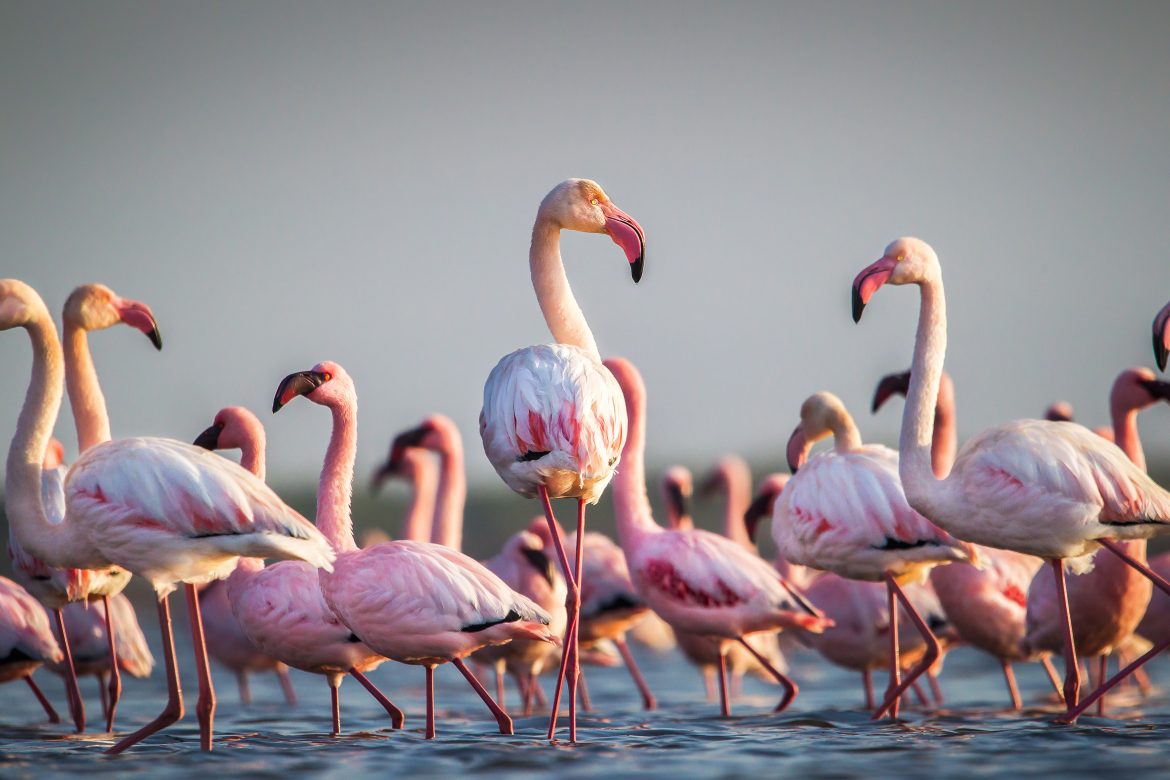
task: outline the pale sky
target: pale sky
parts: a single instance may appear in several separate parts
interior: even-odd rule
[[[484,379],[499,357],[521,346],[550,340],[528,282],[527,247],[536,205],[553,184],[572,175],[594,178],[647,230],[648,250],[644,280],[635,287],[621,251],[603,236],[565,234],[564,253],[570,279],[604,353],[632,358],[649,383],[649,460],[703,463],[731,450],[779,466],[802,399],[819,388],[835,391],[854,410],[865,438],[893,440],[901,413],[892,409],[873,419],[867,405],[879,375],[908,367],[918,300],[908,289],[882,291],[856,326],[849,315],[850,280],[898,235],[915,234],[934,244],[942,260],[951,319],[947,366],[957,382],[960,433],[1039,412],[1056,397],[1071,400],[1084,422],[1104,423],[1108,388],[1120,368],[1152,364],[1148,324],[1170,292],[1170,3],[1036,2],[593,3],[4,2],[0,9],[0,274],[32,283],[56,312],[76,284],[97,280],[154,307],[166,342],[162,354],[125,327],[91,337],[115,435],[147,434],[192,439],[224,404],[249,405],[267,424],[274,480],[315,475],[328,433],[328,413],[305,402],[268,414],[279,379],[327,358],[343,363],[356,380],[361,403],[359,477],[364,478],[393,434],[433,410],[454,416],[464,433],[473,484],[503,488],[483,456],[476,425]],[[10,332],[0,339],[0,440],[10,439],[31,363],[26,337]],[[1143,426],[1151,453],[1168,450],[1170,410],[1160,409]],[[67,410],[57,428],[72,454],[76,446]]]

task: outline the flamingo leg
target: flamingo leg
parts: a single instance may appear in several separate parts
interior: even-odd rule
[[[180,681],[176,661],[171,616],[169,605],[169,597],[161,597],[158,602],[160,630],[162,637],[165,670],[168,689],[168,702],[162,713],[153,721],[137,731],[127,736],[107,750],[107,754],[119,754],[142,740],[180,720],[185,715]]]
[[[777,669],[747,641],[741,635],[738,640],[755,658],[761,665],[784,689],[785,694],[773,712],[783,712],[795,698],[799,691],[798,687],[794,681]]]
[[[542,707],[547,707],[549,703],[541,686],[537,675],[533,673],[530,678],[530,691],[536,706]]]
[[[890,641],[890,654],[891,658],[889,682],[884,696],[887,701],[892,692],[897,689],[900,683],[901,666],[900,657],[898,618],[898,610],[896,598],[892,590],[887,583],[887,592],[889,619]],[[900,703],[900,697],[894,697],[890,716],[897,719]],[[875,719],[879,716],[875,714]]]
[[[721,716],[726,718],[731,716],[731,705],[729,691],[726,652],[726,645],[721,640],[719,650],[719,664],[718,673]]]
[[[562,689],[571,660],[572,650],[576,644],[576,632],[580,606],[580,594],[577,579],[564,547],[548,493],[547,488],[541,485],[538,492],[566,583],[568,591],[566,602],[567,612],[567,621],[565,637],[562,643],[562,655],[553,696],[552,709],[547,736],[550,741],[555,735]],[[579,535],[577,546],[579,551],[583,549],[583,540]],[[575,730],[571,721],[570,738],[575,737]],[[570,706],[575,712],[575,703],[571,697]]]
[[[77,734],[85,731],[86,719],[83,699],[80,691],[71,650],[65,628],[62,609],[58,607],[52,611],[61,647],[64,655],[66,672],[65,681],[68,703],[71,717],[74,722]]]
[[[705,700],[712,703],[715,699],[715,677],[714,668],[710,666],[705,666],[701,668],[704,681],[705,695]]]
[[[527,682],[527,676],[518,671],[514,671],[513,677],[521,697],[522,716],[527,716],[531,714],[532,702],[532,698],[531,691]]]
[[[1022,707],[1022,702],[1019,693],[1013,668],[1010,661],[1005,660],[1001,660],[1002,667],[1011,702],[1011,709],[1014,711],[1020,711]]]
[[[60,717],[48,699],[34,680],[31,675],[27,675],[24,679],[43,708],[48,718],[49,723],[56,724],[60,722]]]
[[[461,659],[455,658],[452,662],[483,700],[495,717],[499,725],[500,733],[508,735],[514,734],[513,724],[511,719],[503,709],[499,706],[466,665]]]
[[[1063,695],[1068,711],[1067,717],[1072,717],[1072,711],[1077,708],[1080,685],[1080,670],[1075,648],[1075,643],[1069,610],[1063,561],[1054,558],[1051,562],[1056,580],[1058,601],[1061,611],[1064,636],[1066,675],[1063,690]]]
[[[236,675],[239,697],[240,701],[243,706],[248,706],[252,703],[252,699],[248,676],[246,670],[239,670]]]
[[[1125,679],[1146,663],[1165,649],[1170,646],[1170,639],[1156,644],[1151,649],[1099,686],[1081,703],[1071,705],[1068,712],[1061,722],[1073,723],[1090,706],[1104,696],[1106,692]],[[1132,557],[1117,543],[1108,539],[1098,539],[1099,543],[1149,579],[1159,589],[1170,596],[1170,583],[1153,571]]]
[[[642,696],[644,709],[649,710],[656,710],[657,703],[655,698],[639,669],[623,635],[614,641],[634,681]]]
[[[202,751],[212,751],[214,714],[216,707],[216,700],[211,675],[197,591],[194,585],[185,584],[193,647],[195,651],[199,694],[196,711],[200,726],[200,742]]]
[[[930,669],[939,658],[941,651],[940,645],[927,624],[906,596],[892,575],[886,574],[886,581],[890,592],[895,595],[905,609],[915,627],[926,642],[927,649],[925,655],[915,668],[911,669],[895,690],[887,694],[886,699],[874,715],[875,719],[881,717],[888,709],[892,717],[896,709],[896,700],[913,682]],[[891,626],[893,637],[897,636],[895,617],[897,610],[891,608]],[[897,657],[892,660],[897,668]]]
[[[1051,660],[1047,655],[1040,659],[1040,662],[1045,671],[1048,678],[1055,692],[1062,702],[1064,701],[1063,697],[1063,693],[1059,676]]]
[[[933,702],[936,706],[943,705],[945,701],[939,680],[939,675],[931,668],[926,675]]]
[[[341,732],[340,699],[339,692],[340,684],[342,679],[341,675],[334,674],[328,676],[331,693],[332,723],[332,736],[339,736]]]
[[[426,716],[425,739],[435,739],[436,735],[435,722],[434,674],[434,667],[429,665],[425,667],[426,709]]]
[[[287,665],[279,662],[274,669],[277,676],[287,703],[294,706],[297,704],[297,695],[291,681]]]
[[[738,698],[742,695],[743,683],[745,672],[741,670],[733,670],[730,675],[730,681],[731,695],[732,699]]]
[[[915,694],[921,707],[925,708],[929,707],[930,702],[919,683],[917,680],[912,683],[911,688]]]
[[[866,668],[862,672],[866,701],[866,710],[872,710],[876,706],[872,678],[872,673],[870,669]]]
[[[103,718],[108,717],[109,709],[109,694],[107,685],[107,681],[108,674],[100,671],[97,676],[99,692],[102,708]]]
[[[505,671],[506,663],[503,659],[499,659],[494,665],[496,692],[496,700],[500,707],[506,711],[505,690]]]
[[[1148,697],[1152,689],[1152,683],[1148,675],[1145,670],[1141,668],[1135,669],[1132,679],[1139,689],[1143,698]]]
[[[108,685],[109,706],[106,712],[106,732],[112,732],[116,709],[120,700],[122,685],[118,658],[114,623],[108,595],[102,597],[103,605],[105,612],[105,618],[110,659],[110,667],[111,673]]]
[[[355,668],[351,668],[348,673],[361,684],[382,706],[391,718],[392,728],[397,729],[403,728],[405,720],[404,712],[396,706],[361,672]]]
[[[1108,666],[1106,653],[1098,655],[1098,667],[1096,680],[1098,687],[1106,680]],[[1101,696],[1097,702],[1097,715],[1101,717],[1105,716],[1105,696]]]
[[[574,626],[567,670],[568,680],[569,722],[569,741],[574,744],[577,739],[577,690],[581,676],[579,656],[580,593],[582,588],[585,512],[586,502],[579,498],[577,516],[577,543],[575,551],[575,565],[573,569],[575,598],[573,606],[574,616]]]
[[[578,679],[578,698],[581,708],[587,712],[591,712],[593,708],[591,700],[585,681],[584,671],[580,671]]]

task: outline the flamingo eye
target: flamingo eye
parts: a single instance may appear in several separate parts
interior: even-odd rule
[[[328,382],[329,381],[333,378],[332,374],[329,372],[324,372],[323,377],[324,375],[324,381]]]
[[[591,199],[591,204],[594,205],[598,205],[599,201],[599,199],[595,197]]]
[[[900,262],[904,260],[905,256],[904,254],[900,254],[896,257],[896,261]]]

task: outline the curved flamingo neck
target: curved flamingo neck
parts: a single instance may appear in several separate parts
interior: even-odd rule
[[[262,481],[266,481],[266,435],[262,427],[258,426],[258,430],[249,428],[245,439],[240,446],[241,454],[240,465]]]
[[[742,462],[734,465],[724,464],[721,469],[722,473],[720,484],[724,492],[723,531],[724,535],[747,549],[754,551],[756,547],[748,534],[744,521],[744,515],[752,499],[750,473]]]
[[[1143,471],[1147,471],[1147,465],[1137,426],[1138,410],[1125,404],[1114,393],[1110,400],[1111,414],[1115,442],[1123,451],[1133,464]]]
[[[909,503],[929,519],[937,521],[929,509],[938,495],[939,486],[933,470],[932,456],[935,415],[946,347],[946,323],[945,300],[940,271],[919,283],[921,299],[913,360],[899,443],[899,472]]]
[[[419,452],[419,457],[414,458],[410,475],[411,495],[401,528],[401,538],[413,541],[430,541],[436,504],[436,495],[439,477],[438,469],[432,461],[429,453]]]
[[[560,251],[560,226],[540,211],[534,226],[530,251],[530,268],[531,278],[538,302],[547,325],[555,340],[559,343],[576,346],[586,351],[600,362],[600,353],[583,313],[573,295],[564,267]]]
[[[319,482],[316,512],[316,525],[339,553],[358,550],[354,537],[351,510],[352,486],[356,453],[357,426],[356,421],[357,411],[356,400],[349,399],[330,404],[332,415],[332,430]]]
[[[613,479],[614,502],[615,516],[619,541],[622,547],[629,551],[635,546],[637,536],[644,532],[662,530],[654,520],[646,486],[644,457],[645,445],[645,391],[640,379],[634,381],[622,371],[613,371],[623,391],[627,409],[627,434],[620,464]]]
[[[441,445],[438,451],[440,460],[438,490],[435,504],[432,534],[432,542],[459,551],[461,547],[464,514],[466,499],[466,479],[462,438],[454,427],[440,429]]]
[[[77,433],[79,449],[82,453],[92,446],[111,440],[111,432],[106,404],[88,345],[88,332],[79,324],[66,320],[64,327],[65,357],[65,381]]]
[[[934,419],[934,428],[931,451],[933,471],[937,479],[945,479],[953,465],[957,450],[957,435],[954,393],[949,381],[943,381],[940,385]]]
[[[834,412],[829,421],[829,426],[834,439],[834,449],[839,453],[846,453],[860,449],[863,443],[858,429],[851,415],[842,407]]]
[[[64,364],[61,346],[52,319],[44,305],[40,303],[41,312],[24,326],[29,335],[33,353],[31,377],[6,462],[5,510],[17,541],[31,555],[53,565],[83,566],[93,557],[77,530],[67,522],[51,524],[44,510],[41,486],[44,456],[63,399]]]

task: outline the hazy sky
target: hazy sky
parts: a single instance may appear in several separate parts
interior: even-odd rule
[[[650,460],[700,463],[732,450],[779,464],[803,397],[830,388],[851,405],[866,438],[892,438],[901,415],[893,409],[872,420],[867,405],[877,377],[909,365],[918,299],[906,288],[881,293],[856,327],[849,317],[850,280],[898,235],[915,234],[934,244],[942,259],[951,318],[947,366],[957,381],[961,432],[1040,412],[1053,398],[1067,398],[1087,423],[1104,422],[1107,388],[1120,368],[1151,363],[1149,320],[1170,295],[1170,4],[1099,2],[604,3],[2,3],[0,17],[0,275],[26,279],[57,312],[72,286],[96,280],[153,306],[167,343],[162,353],[125,327],[91,338],[116,435],[153,434],[192,439],[224,404],[244,404],[260,413],[269,430],[270,472],[278,479],[316,473],[329,429],[326,411],[302,401],[272,417],[267,411],[280,378],[328,357],[354,375],[361,398],[359,471],[370,469],[392,435],[434,409],[452,415],[464,432],[473,480],[498,487],[475,432],[483,381],[500,355],[549,338],[528,282],[527,248],[536,205],[553,184],[569,176],[594,177],[648,232],[647,273],[636,287],[620,250],[604,237],[566,234],[563,249],[570,278],[604,354],[627,355],[643,370],[650,392]],[[0,440],[9,440],[29,370],[29,347],[22,333],[0,337]],[[1170,410],[1162,409],[1145,425],[1149,450],[1166,450]],[[76,446],[67,410],[59,426],[71,454]]]

